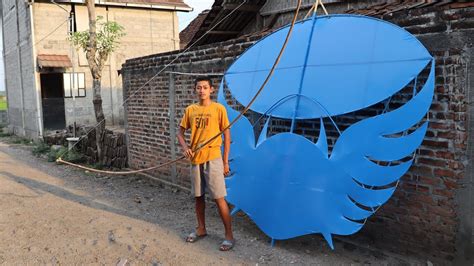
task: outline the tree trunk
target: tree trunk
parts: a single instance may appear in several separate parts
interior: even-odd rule
[[[95,116],[97,124],[96,129],[96,143],[98,154],[98,161],[100,164],[104,164],[103,143],[105,132],[105,118],[103,112],[102,106],[101,91],[101,73],[103,65],[102,62],[106,60],[99,56],[101,58],[96,58],[97,45],[96,26],[95,4],[95,0],[86,0],[89,19],[89,42],[86,51],[86,55],[91,73],[93,78],[93,101]]]
[[[101,90],[101,79],[93,79],[93,102],[95,115],[97,124],[96,129],[96,143],[98,154],[98,163],[104,164],[103,144],[105,133],[105,119],[102,107]]]

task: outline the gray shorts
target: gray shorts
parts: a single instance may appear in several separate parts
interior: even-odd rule
[[[202,164],[196,165],[191,165],[191,176],[192,190],[195,197],[199,197],[204,195],[206,188],[209,192],[210,196],[214,199],[218,199],[227,196],[224,177],[224,170],[222,158],[218,158]]]

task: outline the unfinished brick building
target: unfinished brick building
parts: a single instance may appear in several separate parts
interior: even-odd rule
[[[417,254],[445,261],[468,262],[474,254],[473,243],[473,199],[472,195],[473,165],[472,148],[473,136],[473,79],[474,4],[469,2],[441,1],[323,1],[330,13],[350,13],[377,17],[401,26],[416,36],[436,59],[436,81],[435,96],[429,113],[430,119],[429,130],[410,170],[402,179],[393,197],[372,217],[358,234],[342,239],[404,254]],[[176,142],[175,133],[185,106],[196,101],[192,92],[194,77],[168,72],[221,73],[247,48],[266,34],[289,22],[293,14],[297,1],[256,1],[252,4],[247,4],[201,38],[218,21],[230,13],[239,1],[218,0],[207,14],[199,29],[187,32],[188,45],[195,44],[188,50],[154,55],[128,60],[123,66],[124,97],[134,94],[129,100],[125,109],[129,146],[129,165],[136,169],[152,166],[179,157],[181,153]],[[189,186],[187,162],[180,162],[176,166],[156,171],[155,176],[180,185]],[[298,124],[298,132],[313,140],[317,134],[317,121]],[[288,130],[288,125],[284,120],[272,124],[272,134]],[[354,117],[368,115],[364,114],[349,114],[336,122],[349,124],[354,121]],[[314,1],[305,1],[302,17]],[[143,87],[146,82],[169,64],[168,68]],[[218,74],[215,81],[220,82]]]
[[[33,139],[42,139],[44,131],[62,129],[75,122],[88,125],[96,123],[92,101],[92,79],[84,51],[76,51],[66,37],[72,32],[88,30],[88,14],[84,1],[30,1],[2,0],[0,4],[3,34],[6,87],[8,103],[8,123],[11,133]],[[108,58],[102,74],[102,95],[104,114],[108,124],[115,125],[123,124],[122,93],[121,77],[117,73],[125,59],[149,54],[175,50],[179,48],[178,25],[177,12],[187,12],[192,9],[181,1],[158,1],[96,1],[96,13],[106,21],[114,21],[123,26],[126,34],[120,41],[120,46]]]

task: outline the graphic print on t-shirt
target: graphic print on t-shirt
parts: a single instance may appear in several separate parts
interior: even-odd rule
[[[203,115],[202,115],[195,117],[195,125],[197,129],[204,129],[208,127],[209,126],[210,114],[205,114]]]

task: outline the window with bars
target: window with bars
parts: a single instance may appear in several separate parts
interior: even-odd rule
[[[76,97],[85,97],[86,95],[85,82],[85,73],[64,73],[63,75],[64,89],[64,96],[65,98],[69,98],[73,97],[73,95]]]

